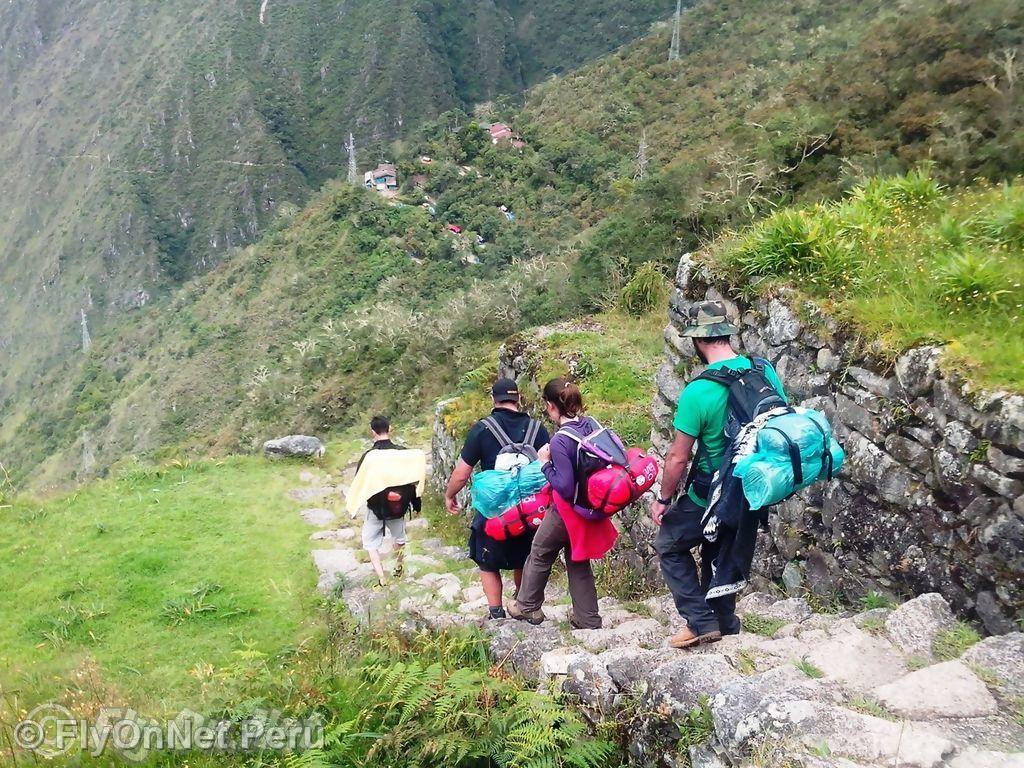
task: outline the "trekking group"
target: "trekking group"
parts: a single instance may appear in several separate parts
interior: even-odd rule
[[[461,514],[460,499],[469,486],[473,510],[467,552],[478,568],[490,620],[510,618],[536,624],[543,622],[545,592],[555,561],[563,558],[571,601],[570,625],[578,629],[597,629],[602,623],[592,562],[606,556],[619,538],[613,516],[649,492],[657,492],[648,508],[658,531],[654,543],[664,580],[687,627],[669,639],[671,647],[688,648],[717,641],[742,629],[734,607],[750,573],[758,528],[766,519],[768,508],[814,482],[833,477],[844,457],[823,416],[811,410],[789,407],[782,382],[770,362],[738,354],[732,342],[738,331],[723,302],[704,302],[689,309],[683,335],[689,337],[704,370],[683,388],[674,417],[674,438],[660,473],[656,461],[639,448],[627,448],[618,436],[587,414],[582,392],[574,382],[560,377],[548,382],[542,392],[544,412],[554,432],[524,411],[517,382],[502,377],[492,386],[493,410],[470,429],[445,491],[445,506],[452,515]],[[388,530],[399,550],[394,576],[401,575],[406,513],[420,509],[426,461],[422,451],[402,450],[390,441],[390,424],[378,417],[371,426],[375,443],[361,461],[349,500],[351,510],[365,514],[363,541],[382,586],[387,582],[378,552]],[[507,586],[502,575],[511,572],[512,584]]]

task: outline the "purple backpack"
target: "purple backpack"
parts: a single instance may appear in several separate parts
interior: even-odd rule
[[[608,514],[594,509],[587,492],[588,480],[594,473],[612,466],[626,467],[629,463],[625,446],[615,432],[604,427],[594,419],[587,417],[598,428],[587,436],[580,435],[569,426],[565,426],[559,431],[577,443],[577,464],[576,493],[573,502],[575,510],[582,518],[593,521],[607,519]]]

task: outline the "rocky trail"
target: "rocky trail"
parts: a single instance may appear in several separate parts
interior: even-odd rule
[[[760,592],[745,595],[738,606],[746,631],[690,653],[667,648],[665,639],[684,625],[667,594],[629,605],[607,597],[601,599],[604,629],[572,630],[567,623],[568,595],[555,583],[549,591],[545,623],[536,627],[510,620],[483,622],[487,605],[473,567],[463,550],[431,537],[428,519],[411,520],[404,575],[381,590],[359,542],[361,523],[340,512],[351,466],[340,478],[309,470],[301,472],[299,486],[289,492],[302,518],[316,530],[310,536],[322,594],[338,596],[363,626],[382,621],[426,630],[477,624],[488,635],[494,661],[548,690],[567,693],[594,724],[617,722],[628,740],[631,764],[647,766],[822,768],[1024,768],[1024,634],[1018,632],[984,640],[964,650],[956,642],[958,627],[945,600],[937,594],[924,594],[896,608],[841,614],[814,613],[803,598],[780,599]]]

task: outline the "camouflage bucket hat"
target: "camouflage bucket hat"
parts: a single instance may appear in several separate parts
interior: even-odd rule
[[[681,332],[683,336],[694,338],[707,338],[727,336],[738,334],[740,330],[731,322],[725,302],[720,301],[708,301],[692,305],[686,312],[684,316],[686,325]]]

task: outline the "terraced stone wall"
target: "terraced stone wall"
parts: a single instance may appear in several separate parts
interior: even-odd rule
[[[940,592],[960,614],[979,619],[992,634],[1010,632],[1024,614],[1024,398],[1009,393],[981,391],[941,368],[941,348],[927,347],[910,350],[893,362],[873,353],[872,345],[842,327],[815,306],[785,291],[753,298],[713,277],[689,254],[680,261],[670,302],[665,361],[656,378],[654,446],[663,456],[672,438],[671,417],[684,384],[699,372],[690,342],[679,334],[684,310],[695,301],[723,298],[731,303],[742,326],[741,350],[771,360],[785,383],[792,402],[825,411],[849,456],[839,479],[809,490],[779,506],[759,544],[756,569],[759,580],[781,581],[789,591],[827,597],[840,593],[853,600],[871,591],[903,595]],[[655,530],[647,517],[641,511],[622,519],[629,539],[626,544],[652,573],[657,567],[650,545]]]

